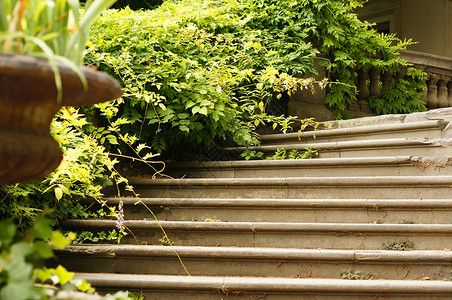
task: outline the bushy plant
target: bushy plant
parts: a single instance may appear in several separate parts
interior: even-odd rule
[[[95,294],[95,289],[88,283],[82,279],[74,277],[74,273],[68,271],[60,265],[55,268],[47,268],[43,265],[45,260],[54,257],[52,248],[60,249],[69,244],[74,237],[73,234],[63,235],[58,231],[52,231],[51,220],[43,217],[40,217],[35,220],[33,225],[24,232],[18,230],[12,219],[8,219],[0,221],[0,274],[0,299],[29,300],[69,299],[70,297],[62,295],[70,291],[75,291],[92,294]],[[129,292],[118,292],[113,295],[101,296],[95,299],[104,300],[130,300]]]
[[[423,91],[427,89],[426,82],[426,73],[414,68],[407,68],[405,77],[397,80],[395,78],[391,78],[389,87],[385,92],[384,96],[380,98],[371,97],[369,100],[370,107],[378,114],[410,113],[416,111],[426,111],[425,103],[421,99]]]
[[[290,120],[278,117],[270,118],[264,113],[269,102],[283,91],[291,91],[301,84],[309,85],[309,81],[290,76],[278,66],[284,63],[297,71],[313,71],[310,61],[318,52],[300,39],[282,39],[273,35],[270,31],[262,28],[258,29],[248,24],[253,19],[239,15],[244,5],[237,1],[168,1],[156,10],[151,11],[111,10],[95,24],[91,33],[91,45],[87,54],[87,62],[98,66],[101,70],[112,73],[124,83],[124,98],[107,107],[100,106],[101,114],[108,119],[115,131],[134,133],[141,142],[149,142],[154,150],[158,152],[187,143],[192,145],[211,144],[215,138],[232,138],[240,144],[251,144],[257,141],[251,132],[265,120],[286,130],[290,125]],[[300,48],[296,56],[293,50],[296,46]],[[278,53],[277,49],[285,49],[283,53]],[[283,63],[281,56],[286,56]]]
[[[110,158],[103,146],[99,145],[97,141],[83,132],[82,127],[87,123],[86,119],[73,108],[65,108],[60,111],[52,124],[51,133],[59,143],[63,153],[64,159],[57,170],[42,180],[26,184],[6,185],[0,185],[0,215],[1,219],[13,218],[23,230],[33,224],[35,217],[43,210],[51,207],[54,211],[48,217],[52,218],[55,225],[57,220],[72,217],[86,217],[90,215],[82,205],[78,204],[77,199],[85,197],[91,197],[101,201],[101,191],[104,187],[122,179],[117,176],[115,169],[116,160]]]
[[[82,63],[84,50],[91,24],[103,10],[108,8],[117,0],[86,0],[84,4],[85,13],[80,16],[81,6],[79,0],[33,0],[29,1],[11,0],[2,0],[0,4],[0,52],[7,53],[22,54],[43,57],[47,59],[55,75],[55,84],[58,90],[58,101],[62,100],[62,82],[56,62],[60,61],[70,67],[78,75],[85,86],[87,85],[86,79],[78,67]]]
[[[396,56],[398,50],[408,45],[411,41],[400,41],[393,35],[379,35],[371,28],[371,24],[359,21],[352,9],[362,5],[362,1],[316,0],[230,0],[216,1],[182,0],[166,1],[153,11],[109,10],[93,25],[85,62],[117,77],[124,84],[124,97],[114,103],[98,106],[98,110],[89,112],[104,128],[105,135],[118,133],[128,141],[117,146],[104,139],[107,148],[126,152],[130,144],[146,143],[150,152],[172,151],[179,153],[193,146],[212,144],[217,139],[233,138],[238,144],[247,145],[258,143],[253,132],[262,123],[287,130],[295,119],[268,115],[268,106],[286,93],[291,94],[297,87],[310,88],[314,82],[309,76],[315,74],[314,60],[327,67],[329,79],[318,83],[328,88],[326,103],[341,117],[347,103],[356,99],[355,77],[351,69],[374,67],[383,70],[395,70],[407,63]],[[420,103],[413,100],[404,110],[422,110]],[[390,107],[380,111],[394,111],[400,107],[386,100],[382,105]]]

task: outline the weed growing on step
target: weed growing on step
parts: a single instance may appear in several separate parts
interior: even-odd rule
[[[277,148],[273,155],[265,158],[265,160],[273,160],[296,159],[311,159],[317,157],[319,154],[319,150],[315,149],[311,147],[305,147],[305,151],[301,152],[297,150],[292,150],[288,151],[283,148]],[[247,149],[240,155],[246,160],[257,159],[264,159],[264,152],[260,151],[256,151]]]
[[[345,269],[340,273],[341,279],[352,280],[368,280],[375,279],[375,277],[373,274],[369,273],[364,274],[359,270],[352,270],[349,268],[347,269]]]
[[[87,243],[110,242],[115,242],[119,243],[124,234],[121,233],[114,229],[111,231],[102,231],[95,233],[88,231],[75,232],[76,236],[76,238],[71,242],[75,244]]]
[[[408,251],[414,249],[414,243],[411,241],[405,240],[407,241],[397,241],[387,242],[383,243],[383,248],[386,250]]]
[[[162,245],[170,246],[173,246],[174,245],[174,241],[171,240],[167,237],[169,236],[164,235],[166,236],[164,236],[158,240],[162,243]]]
[[[256,151],[247,149],[242,153],[241,152],[241,157],[242,157],[246,160],[259,159],[263,159],[264,155],[264,152],[260,151]]]
[[[401,224],[415,224],[415,222],[413,221],[407,220],[403,220],[402,219]]]

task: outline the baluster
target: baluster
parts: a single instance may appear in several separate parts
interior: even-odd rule
[[[366,100],[369,96],[369,90],[367,86],[367,71],[362,68],[361,68],[357,70],[357,77],[358,81],[357,85],[358,93],[358,100]]]
[[[422,92],[422,94],[421,99],[425,102],[426,106],[428,102],[427,97],[427,89],[423,89]]]
[[[452,107],[452,81],[449,81],[447,85],[448,91],[448,106],[451,107]]]
[[[448,102],[447,89],[446,84],[447,86],[448,81],[442,78],[438,81],[437,87],[438,91],[437,97],[438,101],[438,107],[442,108],[447,107],[448,107]]]
[[[437,83],[439,79],[436,74],[432,74],[429,79],[427,84],[428,88],[427,95],[427,104],[428,108],[433,109],[438,107],[437,87]]]
[[[386,70],[383,74],[382,83],[381,96],[383,96],[386,94],[386,90],[389,89],[390,85],[390,82],[393,75],[393,72]]]
[[[379,86],[380,78],[380,69],[379,71],[376,67],[372,67],[369,72],[370,81],[370,85],[369,89],[370,95],[371,96],[378,98],[381,98],[381,91]]]
[[[367,76],[368,78],[367,70],[361,68],[357,70],[358,84],[357,83],[358,92],[358,103],[360,107],[360,110],[364,112],[370,112],[370,108],[368,102],[366,101],[370,94],[369,89],[367,85]]]
[[[426,105],[426,107],[428,102],[427,97],[427,89],[419,89],[418,92],[422,93],[421,99]],[[425,66],[420,65],[416,65],[415,67],[420,70],[424,71],[425,73]],[[428,84],[428,79],[426,79],[426,80]]]

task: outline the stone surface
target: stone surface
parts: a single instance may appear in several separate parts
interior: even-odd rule
[[[333,157],[308,160],[260,161],[235,161],[180,164],[167,174],[184,177],[179,179],[155,179],[141,175],[129,180],[142,198],[106,198],[111,206],[123,201],[127,227],[135,234],[122,238],[123,245],[91,245],[73,246],[58,252],[60,260],[105,292],[121,288],[143,293],[145,299],[322,299],[448,299],[452,290],[451,282],[442,280],[451,276],[452,258],[449,246],[452,242],[452,177],[450,173],[451,140],[448,132],[450,111],[446,110],[408,116],[401,115],[352,120],[347,125],[318,132],[305,132],[306,142],[300,142],[297,135],[263,139],[263,150],[273,151],[279,147],[301,147],[314,145],[320,149],[320,156]],[[112,230],[116,220],[71,220],[61,224],[71,230]],[[348,277],[369,275],[374,280],[340,280],[341,273]],[[161,225],[175,247],[161,246],[163,234]],[[403,246],[415,248],[410,251],[394,251]],[[184,264],[175,256],[176,251]],[[152,210],[152,215],[144,206]]]

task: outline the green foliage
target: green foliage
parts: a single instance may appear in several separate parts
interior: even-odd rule
[[[68,108],[60,111],[52,124],[51,133],[59,143],[64,155],[64,159],[58,169],[41,181],[37,181],[32,183],[0,186],[0,215],[1,219],[14,218],[23,230],[34,222],[34,218],[42,211],[52,207],[53,212],[48,216],[54,220],[53,225],[60,219],[71,217],[87,217],[93,215],[77,202],[77,198],[90,197],[101,200],[102,188],[113,183],[113,181],[121,181],[114,168],[117,161],[110,159],[108,154],[103,147],[99,145],[95,139],[85,134],[81,129],[87,122],[85,118],[72,108]]]
[[[305,151],[301,153],[297,150],[291,150],[288,155],[288,158],[291,159],[311,159],[316,157],[319,155],[319,151],[318,149],[314,149],[311,147],[305,147]]]
[[[264,152],[260,151],[251,150],[247,149],[242,152],[241,155],[245,160],[256,159],[274,160],[293,159],[310,159],[318,156],[318,150],[311,147],[305,147],[305,151],[301,153],[297,150],[291,150],[287,152],[287,150],[283,148],[278,148],[272,156],[264,157]]]
[[[174,245],[174,241],[171,240],[167,237],[169,236],[164,235],[166,236],[164,236],[158,240],[162,243],[162,245],[170,246]]]
[[[287,151],[283,148],[277,148],[277,149],[273,155],[269,157],[266,158],[266,160],[281,160],[286,159],[287,155]]]
[[[352,10],[362,5],[362,1],[314,0],[228,0],[216,1],[182,0],[165,2],[155,10],[133,11],[127,8],[107,11],[92,27],[91,36],[85,59],[86,63],[111,74],[120,80],[124,87],[124,98],[85,111],[101,128],[86,126],[85,130],[95,135],[108,150],[135,156],[132,150],[141,144],[146,144],[146,154],[168,152],[178,153],[187,152],[220,139],[231,138],[240,145],[258,144],[254,130],[267,124],[285,131],[290,129],[295,119],[269,115],[267,111],[271,103],[278,100],[282,94],[291,94],[299,87],[309,88],[316,83],[328,89],[326,102],[336,113],[336,117],[343,117],[347,102],[356,100],[355,76],[351,69],[376,67],[380,70],[395,70],[408,64],[397,56],[397,51],[412,42],[399,40],[393,35],[381,35],[376,33],[368,22],[360,22]],[[402,100],[381,102],[379,111],[412,111],[425,109],[418,100],[410,98],[408,105],[401,107]],[[315,74],[314,60],[328,69],[328,79],[317,83],[309,77]],[[405,87],[400,84],[393,88],[399,90]]]
[[[414,243],[411,241],[408,240],[404,241],[395,241],[387,242],[383,243],[383,248],[386,250],[391,250],[404,251],[413,250],[414,248]]]
[[[255,159],[263,159],[264,157],[264,153],[265,152],[252,150],[246,149],[239,155],[242,157],[246,160]]]
[[[427,89],[426,82],[426,74],[423,72],[414,68],[407,68],[406,74],[405,78],[397,80],[395,78],[391,78],[389,89],[385,90],[385,95],[379,99],[370,97],[369,101],[370,107],[378,114],[410,113],[417,111],[426,111],[425,103],[421,98],[423,93],[422,92]]]
[[[124,97],[113,104],[98,106],[99,110],[93,115],[112,132],[135,135],[133,142],[146,144],[159,153],[172,147],[179,150],[182,145],[210,145],[217,138],[232,138],[240,144],[252,144],[257,143],[253,130],[265,122],[287,131],[294,120],[278,116],[271,117],[264,113],[268,103],[286,91],[292,91],[298,84],[310,85],[311,81],[290,76],[287,72],[294,73],[312,71],[311,61],[317,51],[298,38],[285,38],[275,31],[259,28],[254,24],[250,4],[236,1],[214,1],[185,0],[181,1],[167,1],[160,7],[152,11],[111,10],[94,25],[91,34],[91,46],[88,50],[86,62],[112,74],[122,81],[124,88]],[[119,145],[121,153],[128,151],[126,145]],[[298,48],[294,56],[293,48]]]
[[[88,243],[109,242],[114,241],[118,243],[120,243],[121,238],[124,236],[124,233],[118,231],[114,229],[110,231],[100,231],[96,233],[95,233],[88,231],[76,232],[76,237],[73,241],[74,244]]]
[[[84,50],[91,24],[103,10],[108,8],[117,0],[97,0],[93,4],[93,0],[87,0],[84,6],[86,12],[80,15],[80,4],[78,0],[34,0],[30,1],[4,0],[0,2],[0,52],[30,55],[47,58],[55,76],[55,84],[58,90],[58,101],[62,100],[62,83],[56,61],[62,62],[71,68],[80,78],[86,88],[86,79],[78,67],[82,63]]]
[[[68,271],[60,265],[55,268],[48,268],[44,267],[44,260],[54,257],[52,248],[61,249],[68,245],[75,237],[75,233],[62,234],[58,231],[53,231],[51,224],[51,220],[41,216],[35,219],[34,224],[23,233],[19,231],[12,219],[8,219],[0,221],[0,273],[0,299],[29,300],[39,300],[62,299],[60,293],[71,290],[92,294],[96,294],[94,289],[84,279],[74,278],[74,273]],[[108,295],[104,297],[99,296],[99,300],[125,300],[132,299],[127,292],[119,292],[113,295]],[[138,295],[135,299],[139,299]]]
[[[352,270],[350,269],[351,268],[343,270],[340,274],[340,278],[342,279],[353,280],[366,280],[375,279],[374,275],[370,274],[371,273],[364,274],[359,270]]]
[[[96,0],[93,4],[93,0],[86,1],[84,8],[86,12],[80,15],[80,4],[78,0],[37,0],[29,1],[5,0],[0,2],[0,44],[1,52],[10,53],[18,53],[39,56],[45,56],[53,62],[59,60],[69,63],[71,62],[76,66],[81,64],[86,40],[92,23],[102,11],[110,7],[117,0]]]
[[[151,9],[156,7],[162,4],[164,0],[119,0],[114,4],[113,8],[124,8],[128,6],[129,7],[133,10],[142,9]]]

